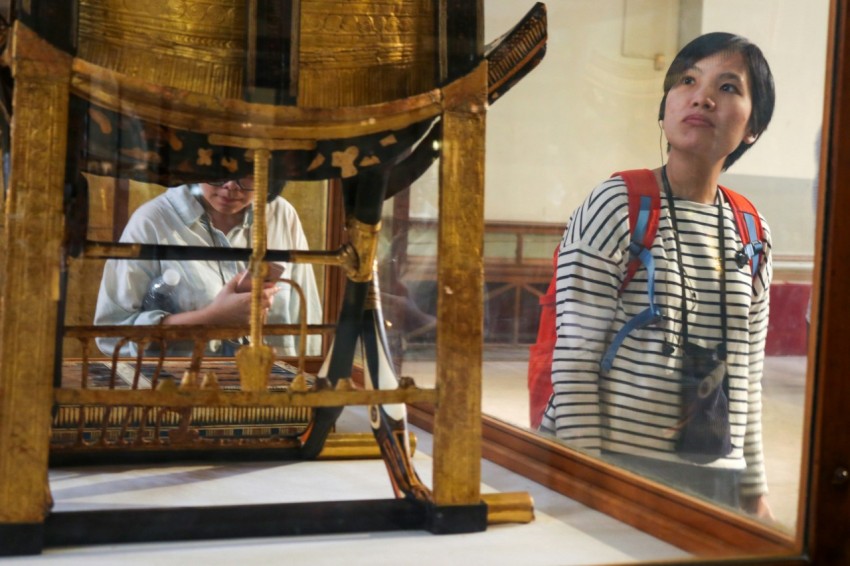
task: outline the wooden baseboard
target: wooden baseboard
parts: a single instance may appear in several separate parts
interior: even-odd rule
[[[484,458],[677,547],[701,557],[762,556],[786,556],[796,552],[794,538],[741,515],[719,508],[670,488],[650,482],[641,477],[564,447],[560,444],[485,415],[482,424],[482,451]],[[430,431],[433,426],[433,407],[411,406],[408,413],[411,424]]]

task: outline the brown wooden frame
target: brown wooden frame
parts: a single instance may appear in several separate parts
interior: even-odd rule
[[[850,330],[846,316],[850,311],[850,297],[846,294],[850,275],[850,227],[841,212],[850,209],[850,105],[850,0],[833,0],[831,13],[834,28],[830,41],[828,88],[824,117],[824,140],[820,166],[822,182],[818,222],[823,237],[817,243],[817,257],[821,258],[821,270],[815,274],[814,304],[820,306],[814,317],[816,331],[810,338],[810,352],[817,352],[810,362],[809,375],[814,377],[810,386],[808,408],[812,429],[808,476],[811,483],[807,506],[801,506],[801,517],[807,520],[800,545],[805,547],[813,564],[847,564],[850,560],[850,487],[846,474],[850,466],[850,414],[846,408],[850,397],[850,357],[847,353]]]

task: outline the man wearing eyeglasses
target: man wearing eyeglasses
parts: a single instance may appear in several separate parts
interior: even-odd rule
[[[247,325],[249,321],[251,295],[244,261],[109,260],[105,266],[95,314],[95,325]],[[174,187],[139,207],[131,217],[121,237],[121,242],[218,247],[251,247],[251,232],[253,225],[253,179],[249,176]],[[292,205],[278,195],[267,204],[267,249],[309,249],[297,212]],[[290,284],[281,281],[266,283],[261,301],[269,324],[297,323],[302,305],[296,290]],[[275,279],[292,279],[305,293],[308,323],[320,323],[322,309],[311,265],[281,263],[269,265]],[[175,272],[180,276],[169,303],[152,306],[144,301],[152,286],[167,271]],[[293,336],[268,337],[279,355],[295,355],[298,350]],[[207,354],[233,355],[239,343],[213,342],[209,346]],[[118,340],[114,338],[98,338],[98,347],[106,355],[112,355]],[[320,337],[308,337],[307,355],[320,354]],[[169,355],[191,355],[191,345],[170,346]],[[136,355],[137,349],[133,342],[121,347],[121,355]]]

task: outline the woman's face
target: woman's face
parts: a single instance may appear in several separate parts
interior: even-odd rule
[[[251,204],[253,196],[253,183],[251,178],[235,180],[226,180],[219,182],[200,183],[205,201],[217,212],[226,215],[235,215],[240,213]]]
[[[667,94],[663,124],[665,135],[671,147],[670,159],[677,153],[689,155],[713,163],[723,160],[738,147],[741,142],[752,143],[756,140],[749,129],[749,122],[752,111],[752,103],[750,82],[745,61],[740,53],[724,53],[720,52],[700,60],[682,74]]]

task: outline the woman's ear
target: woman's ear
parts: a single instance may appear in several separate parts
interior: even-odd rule
[[[743,139],[744,143],[751,144],[753,144],[757,139],[758,138],[758,134],[749,133]]]

